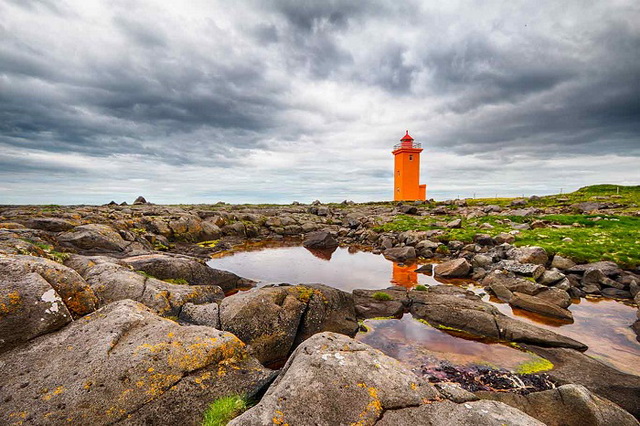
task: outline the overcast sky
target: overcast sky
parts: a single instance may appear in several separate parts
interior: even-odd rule
[[[392,200],[392,148],[407,131],[422,145],[422,180],[431,198],[559,193],[595,183],[640,184],[640,3],[636,0],[571,1],[301,1],[260,1],[0,0],[0,203],[97,203],[132,201],[139,194],[156,203],[261,202]]]

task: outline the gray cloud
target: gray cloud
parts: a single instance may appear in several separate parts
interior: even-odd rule
[[[505,191],[497,182],[509,181],[514,195],[523,191],[554,192],[559,178],[569,186],[603,182],[613,178],[632,184],[640,180],[638,168],[619,169],[640,157],[640,8],[634,1],[585,5],[581,2],[489,2],[475,8],[417,2],[351,2],[247,1],[232,7],[226,2],[195,2],[181,6],[89,1],[0,1],[0,198],[0,202],[101,202],[142,192],[160,202],[203,201],[286,201],[318,198],[367,200],[390,198],[391,147],[407,127],[424,146],[423,175],[433,195],[448,196],[458,193]],[[59,190],[40,193],[33,188],[50,183],[53,175]]]

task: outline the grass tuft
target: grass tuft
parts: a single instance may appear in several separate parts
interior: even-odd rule
[[[372,298],[379,301],[388,301],[392,300],[392,298],[389,294],[382,292],[375,292],[374,294],[373,292]]]
[[[222,397],[213,402],[205,411],[202,426],[223,426],[225,425],[234,418],[243,413],[249,406],[247,398],[237,395]]]

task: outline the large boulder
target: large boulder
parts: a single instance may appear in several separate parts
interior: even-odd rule
[[[32,256],[19,255],[15,256],[0,257],[0,279],[10,280],[10,277],[25,276],[30,273],[35,273],[45,280],[58,294],[69,311],[76,318],[94,311],[97,307],[98,300],[91,288],[75,270],[59,263],[46,259]]]
[[[221,329],[232,332],[248,345],[251,353],[263,363],[271,364],[284,361],[297,344],[314,334],[323,331],[331,331],[353,336],[358,329],[352,295],[336,289],[320,285],[304,285],[286,286],[265,287],[251,291],[239,293],[223,300],[220,306],[220,323]]]
[[[136,272],[123,262],[104,257],[95,257],[73,256],[67,263],[79,272],[89,285],[98,298],[101,306],[120,300],[129,299],[137,301],[152,309],[159,314],[170,316],[177,316],[180,312],[181,306],[188,302],[199,304],[218,302],[224,298],[224,294],[220,286],[210,285],[187,285],[170,283],[153,277]]]
[[[165,424],[200,425],[202,413],[211,402],[223,396],[242,394],[254,395],[273,375],[247,354],[244,344],[233,335],[207,327],[194,326],[182,327],[172,321],[160,318],[138,303],[128,300],[114,303],[76,321],[58,332],[39,337],[26,345],[0,355],[0,373],[3,377],[0,392],[3,408],[0,412],[0,424],[13,424],[18,421],[41,425],[50,424],[103,425],[124,422],[128,424]]]
[[[87,224],[78,226],[67,232],[58,235],[58,240],[61,244],[75,248],[83,251],[99,253],[100,252],[124,252],[132,243],[123,239],[120,234],[108,225],[98,224]]]
[[[476,393],[483,398],[502,402],[520,410],[549,426],[606,426],[610,425],[625,426],[634,426],[640,423],[629,413],[610,401],[593,394],[584,386],[569,384],[557,388],[539,392],[535,392],[524,395],[510,392],[493,392],[483,391]]]
[[[479,425],[502,426],[506,425],[515,426],[545,426],[543,423],[515,408],[503,403],[494,401],[474,401],[457,404],[451,401],[444,401],[391,411],[387,411],[376,425],[381,426],[411,425],[416,426],[456,426]]]
[[[571,349],[543,347],[532,345],[526,345],[527,349],[548,360],[555,365],[553,369],[546,372],[557,384],[571,384],[582,385],[594,393],[613,402],[631,413],[635,418],[640,418],[640,376],[624,373],[584,354]]]
[[[439,325],[461,330],[471,334],[515,342],[536,344],[543,346],[572,348],[585,351],[587,346],[572,339],[509,317],[499,312],[497,308],[490,304],[482,301],[480,297],[471,292],[458,287],[447,285],[430,287],[427,291],[417,292],[412,292],[412,303],[410,312],[416,317],[425,320],[434,325]]]
[[[413,260],[417,257],[415,248],[411,246],[407,246],[403,247],[398,247],[386,249],[383,253],[384,257],[390,260],[398,262],[404,262]]]
[[[241,288],[248,288],[256,285],[252,281],[242,278],[235,274],[230,272],[211,268],[202,261],[193,257],[159,254],[149,254],[130,257],[121,260],[136,270],[142,271],[155,277],[162,280],[183,280],[190,285],[216,285],[220,287],[225,291],[231,291]]]
[[[311,249],[332,249],[338,247],[338,242],[329,232],[323,231],[315,231],[307,234],[303,243],[303,247]]]
[[[372,425],[380,418],[384,411],[419,405],[440,398],[436,389],[399,362],[364,344],[336,333],[321,333],[312,337],[299,346],[290,357],[277,379],[257,405],[233,420],[228,424],[245,426],[270,424],[311,425],[330,425],[349,424]]]
[[[438,277],[445,278],[460,278],[468,276],[472,268],[470,263],[464,258],[460,258],[448,261],[438,264],[434,266],[434,275]]]
[[[16,273],[5,269],[0,277],[0,353],[10,349],[37,336],[55,331],[72,321],[72,317],[60,296],[43,277],[34,272]]]

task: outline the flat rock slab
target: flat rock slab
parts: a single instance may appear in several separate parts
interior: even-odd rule
[[[122,260],[134,269],[142,271],[162,280],[169,279],[179,279],[184,280],[190,285],[216,285],[220,287],[225,291],[229,291],[241,288],[249,288],[255,285],[252,281],[242,278],[237,275],[230,272],[211,268],[202,261],[198,259],[186,256],[173,256],[161,254],[149,254],[125,258]]]
[[[545,426],[543,423],[515,408],[503,403],[494,401],[479,401],[465,402],[460,404],[449,401],[443,401],[425,405],[386,412],[380,421],[375,424],[379,426],[393,426],[402,425],[425,426],[456,426],[481,425],[502,426],[506,425],[515,426]]]
[[[477,393],[480,397],[505,403],[524,412],[549,426],[604,426],[608,425],[625,426],[635,426],[640,423],[629,413],[617,405],[592,393],[583,386],[571,384],[561,386],[554,389],[522,395],[510,392],[491,392],[483,391]]]
[[[77,268],[98,298],[100,307],[119,300],[130,299],[142,303],[159,314],[170,316],[178,315],[182,306],[186,303],[200,304],[218,302],[224,298],[224,294],[220,286],[210,285],[185,285],[169,283],[155,278],[143,275],[135,271],[124,262],[106,257],[92,257],[74,256],[68,264]]]
[[[640,376],[628,374],[608,366],[584,354],[571,349],[542,347],[533,345],[525,345],[527,349],[547,359],[554,364],[554,368],[546,373],[554,380],[560,384],[568,384],[572,383],[584,386],[592,392],[617,404],[637,418],[640,418]]]
[[[471,292],[458,287],[448,285],[432,286],[426,291],[421,292],[411,291],[412,302],[411,313],[416,317],[425,320],[434,325],[442,325],[476,335],[514,342],[527,343],[553,347],[567,347],[585,351],[587,346],[570,338],[561,335],[511,318],[499,312],[497,308],[488,303],[482,301],[480,297]]]
[[[441,397],[432,385],[417,376],[401,363],[366,345],[345,336],[333,333],[321,333],[313,336],[298,347],[291,356],[277,378],[258,405],[231,421],[228,425],[263,425],[267,424],[314,425],[346,425],[350,424],[371,425],[379,419],[384,411],[418,405]]]
[[[78,226],[67,232],[60,234],[57,238],[61,244],[81,250],[91,252],[123,252],[132,243],[124,240],[111,226],[100,224],[87,224]]]
[[[568,310],[546,300],[538,297],[529,295],[522,293],[514,292],[509,301],[510,305],[529,311],[573,322],[573,314]]]
[[[166,424],[169,418],[172,424],[191,425],[201,424],[201,414],[210,403],[219,397],[234,394],[254,394],[272,374],[247,354],[244,344],[233,335],[210,328],[197,326],[181,327],[175,322],[158,317],[141,304],[129,300],[114,303],[76,321],[58,332],[39,337],[26,345],[0,355],[0,373],[3,378],[0,388],[0,398],[3,408],[0,412],[0,424],[10,424],[21,421],[32,424],[104,425],[125,421],[129,424]]]

